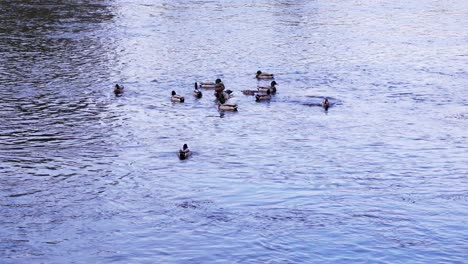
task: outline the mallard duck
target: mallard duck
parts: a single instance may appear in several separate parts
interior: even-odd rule
[[[184,97],[179,95],[177,95],[175,91],[172,91],[172,94],[171,101],[176,102],[182,102],[180,103],[184,102]]]
[[[330,106],[330,102],[329,102],[328,98],[325,98],[323,102],[322,103],[322,107],[327,111]]]
[[[271,97],[271,93],[270,90],[267,90],[266,94],[257,94],[255,97],[257,102],[258,101],[264,101],[269,100],[273,97]]]
[[[232,97],[232,93],[234,93],[230,90],[225,90],[225,87],[223,82],[219,79],[217,79],[216,82],[215,92],[214,94],[217,100],[218,98],[218,101],[220,97],[224,97],[227,100]]]
[[[277,90],[276,87],[277,84],[276,81],[272,81],[270,85],[271,86],[258,86],[257,88],[259,92],[265,92],[269,91],[272,93],[270,94],[275,94]]]
[[[199,82],[201,83],[196,83],[197,86],[201,88],[208,88],[206,89],[210,88],[212,89],[213,87],[214,89],[216,84],[212,82]]]
[[[258,90],[244,90],[241,92],[245,95],[254,95],[259,92],[258,91]]]
[[[217,99],[219,99],[220,96],[222,96],[225,89],[224,83],[219,79],[216,80],[215,90],[215,94],[214,94]]]
[[[193,95],[197,98],[201,98],[202,96],[202,92],[198,90],[197,82],[196,84],[195,82],[195,87],[193,93]]]
[[[257,70],[256,77],[258,79],[273,79],[274,77],[274,75],[272,74],[267,73],[263,73],[263,72],[259,70],[258,72]]]
[[[220,110],[227,111],[238,111],[237,104],[220,104],[219,107]]]
[[[114,93],[116,96],[120,96],[122,95],[124,91],[124,87],[123,86],[119,86],[117,83],[114,88]]]
[[[180,148],[178,155],[180,160],[184,160],[188,158],[191,154],[191,151],[189,149],[187,144],[184,144],[182,148],[181,150]]]
[[[237,104],[227,104],[225,99],[223,98],[225,97],[221,97],[219,100],[219,109],[225,111],[237,111]]]
[[[221,79],[216,79],[216,81],[214,82],[204,82],[196,83],[197,86],[201,88],[211,89],[216,88],[216,85],[220,83],[222,83]]]

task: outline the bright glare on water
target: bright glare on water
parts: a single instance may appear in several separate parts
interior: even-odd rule
[[[464,0],[378,1],[345,0],[317,1],[286,0],[168,1],[128,0],[86,1],[2,1],[0,5],[0,263],[400,263],[462,263],[468,260],[468,2]],[[191,95],[195,82],[212,81],[219,77],[235,96],[229,102],[238,103],[238,112],[219,112],[212,90],[201,89],[204,94],[200,100]],[[257,70],[274,73],[278,91],[269,102],[255,102],[255,97],[241,93],[270,82],[254,78]],[[194,153],[188,160],[180,161],[176,154],[185,142]],[[185,103],[171,103],[171,90],[185,97]],[[112,93],[116,82],[126,87],[121,98]],[[326,111],[319,105],[326,96],[333,105]]]

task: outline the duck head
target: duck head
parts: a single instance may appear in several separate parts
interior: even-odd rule
[[[176,92],[174,91],[172,91],[171,95],[172,93],[172,96],[176,95]]]
[[[217,84],[222,82],[222,80],[218,78],[218,79],[215,80],[216,85]]]
[[[276,81],[272,81],[270,85],[271,85],[272,88],[276,86],[277,85]]]

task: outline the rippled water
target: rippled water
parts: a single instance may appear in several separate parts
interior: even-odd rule
[[[468,2],[460,0],[438,1],[286,1],[56,1],[54,5],[36,1],[7,1],[0,2],[0,263],[106,263],[320,263],[324,262],[421,263],[464,263],[468,257],[468,87],[468,37],[466,29]],[[211,81],[221,77],[228,89],[234,90],[238,113],[219,113],[210,89],[199,100],[191,96],[194,81]],[[259,103],[239,92],[267,82],[258,82],[253,75],[258,69],[275,73],[279,91],[269,103]],[[186,142],[195,154],[187,161],[179,161],[175,153]],[[184,104],[170,103],[171,89],[187,97]],[[127,89],[122,97],[112,95],[113,84],[122,83]],[[319,105],[323,97],[330,97],[333,105],[326,113]]]

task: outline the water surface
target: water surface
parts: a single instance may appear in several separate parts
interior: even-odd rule
[[[195,1],[118,1],[39,2],[35,1],[3,1],[0,5],[0,254],[1,263],[107,263],[340,263],[361,262],[384,263],[464,263],[468,257],[468,146],[467,142],[468,114],[468,37],[465,25],[468,18],[468,3],[460,0],[443,1],[425,0],[408,3],[389,1]],[[220,113],[209,89],[200,100],[191,96],[194,81],[211,81],[221,77],[227,88],[235,91],[231,101],[240,105],[238,113]],[[279,91],[269,103],[258,103],[240,92],[269,82],[255,80],[254,73],[259,70],[275,73]],[[188,161],[179,161],[175,153],[186,142],[195,153]],[[172,89],[187,97],[183,105],[169,102]],[[122,83],[127,89],[122,97],[112,95],[113,84]],[[324,97],[330,97],[333,105],[327,112],[318,106]]]

